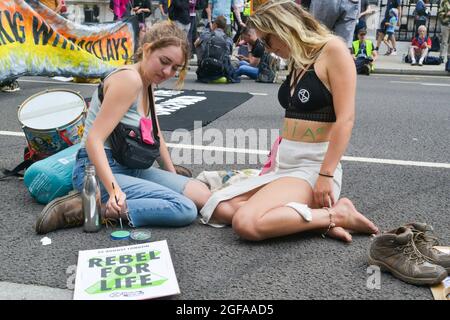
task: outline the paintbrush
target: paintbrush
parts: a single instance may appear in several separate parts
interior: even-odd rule
[[[112,182],[112,186],[114,193],[115,200],[117,205],[118,205],[118,200],[115,189],[114,182]],[[120,213],[120,210],[119,212],[119,220],[121,228],[122,230],[123,228],[122,221]]]

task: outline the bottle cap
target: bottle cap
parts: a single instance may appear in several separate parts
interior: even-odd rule
[[[135,240],[136,241],[146,241],[150,239],[151,237],[151,232],[150,230],[140,229],[136,229],[131,231],[131,236],[130,234],[131,239]]]
[[[114,240],[120,240],[129,239],[130,237],[130,232],[125,230],[119,230],[111,233],[111,239]]]

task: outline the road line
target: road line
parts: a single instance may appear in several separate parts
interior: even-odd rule
[[[441,163],[429,162],[411,161],[401,160],[385,159],[369,158],[361,157],[343,156],[342,161],[361,162],[383,164],[397,165],[408,166],[429,167],[436,168],[446,168],[450,169],[450,163]],[[203,150],[210,151],[218,151],[234,153],[255,154],[266,155],[270,152],[267,150],[260,150],[237,148],[231,148],[211,146],[190,145],[182,144],[175,144],[167,143],[167,146],[172,148],[183,149]]]
[[[406,78],[404,77],[413,78],[430,78],[447,79],[448,81],[449,77],[448,76],[444,76],[426,75],[417,75],[399,74],[381,74],[377,73],[372,75],[375,77],[379,76],[384,77],[401,77]]]
[[[343,156],[342,160],[344,161],[369,163],[382,164],[397,165],[406,166],[429,167],[434,168],[443,168],[450,169],[450,163],[441,163],[429,162],[413,161],[386,159],[371,158],[361,157]],[[212,146],[195,145],[183,144],[178,144],[166,143],[167,147],[178,149],[182,149],[199,150],[232,153],[254,154],[261,155],[267,155],[269,152],[269,150],[262,150],[239,148],[235,148]],[[0,131],[0,135],[9,136],[16,136],[25,137],[24,133],[18,132],[4,131]]]
[[[446,87],[450,87],[450,84],[436,83],[427,83],[423,82],[409,81],[389,81],[392,83],[412,84],[418,84],[426,86],[437,86]]]
[[[17,81],[22,82],[28,82],[37,83],[56,84],[72,85],[91,86],[98,86],[98,82],[97,84],[85,83],[66,82],[62,81],[54,81],[40,80],[24,79],[20,79]]]
[[[253,95],[263,96],[267,96],[269,94],[265,93],[260,93],[248,92]]]
[[[25,135],[24,133],[20,132],[3,131],[2,131],[0,131],[0,135],[13,136],[19,136],[24,137]]]

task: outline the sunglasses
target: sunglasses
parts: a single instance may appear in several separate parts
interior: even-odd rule
[[[264,47],[268,49],[271,49],[270,40],[270,34],[269,34],[265,35],[266,36],[260,38],[260,40]]]

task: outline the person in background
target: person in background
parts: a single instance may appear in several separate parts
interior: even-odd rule
[[[147,28],[146,24],[146,20],[151,14],[152,13],[151,8],[151,1],[149,0],[132,0],[132,9],[133,13],[137,16],[142,36],[145,34]]]
[[[390,10],[393,8],[397,9],[399,19],[398,20],[397,25],[400,26],[400,17],[402,17],[400,0],[387,0],[386,6],[386,10],[383,18],[380,24],[380,28],[378,29],[377,30],[377,41],[376,48],[377,52],[380,52],[379,48],[381,44],[384,40],[386,33],[386,27],[387,27],[386,23],[389,22],[390,16]]]
[[[159,0],[159,9],[161,16],[161,20],[167,20],[168,16],[168,0]]]
[[[312,0],[309,9],[310,13],[318,20],[337,35],[343,38],[348,47],[351,48],[353,39],[354,32],[359,14],[360,10],[360,0],[330,0],[326,1],[320,0]]]
[[[247,26],[254,28],[268,51],[289,60],[289,74],[279,90],[278,99],[285,111],[280,138],[271,150],[271,162],[262,174],[231,185],[214,193],[201,210],[201,222],[215,226],[231,225],[236,234],[245,240],[258,241],[314,230],[346,242],[351,242],[352,238],[348,230],[371,234],[379,233],[376,225],[358,211],[349,199],[339,199],[342,182],[342,168],[340,162],[350,140],[355,117],[356,75],[353,59],[346,44],[317,21],[299,5],[289,0],[282,1],[268,0],[247,20]]]
[[[377,11],[374,9],[372,9],[369,3],[369,0],[361,0],[360,3],[360,13],[358,18],[358,22],[355,28],[354,39],[355,40],[359,39],[358,38],[358,31],[361,29],[367,29],[367,17],[375,13]]]
[[[252,79],[256,79],[259,71],[258,66],[262,57],[263,57],[265,51],[264,46],[257,36],[256,31],[252,28],[245,27],[242,32],[242,38],[247,44],[249,52],[248,56],[240,55],[236,56],[240,60],[238,70],[237,68],[237,73],[239,76],[246,75]]]
[[[426,26],[428,20],[429,12],[428,8],[427,8],[424,0],[418,0],[414,11],[415,15],[415,30],[418,30],[419,26],[424,25]],[[429,2],[428,0],[425,2]]]
[[[395,27],[397,26],[398,20],[398,12],[396,8],[392,8],[389,12],[389,20],[385,23],[386,27],[386,37],[383,41],[388,48],[387,53],[386,51],[385,55],[393,55],[393,56],[397,55],[396,43],[395,34]]]
[[[377,57],[377,52],[372,41],[367,39],[366,40],[367,30],[365,29],[360,29],[358,32],[358,40],[353,41],[352,48],[352,53],[354,56],[356,68],[358,74],[363,74],[370,75],[371,71],[373,71],[374,67],[374,62]]]
[[[231,9],[232,7],[234,12],[237,19],[237,23],[243,27],[245,27],[245,23],[241,20],[241,16],[237,6],[232,5],[239,0],[208,0],[208,6],[206,10],[208,21],[209,26],[211,26],[213,21],[219,16],[225,16],[227,24],[225,30],[226,34],[231,37],[232,33],[231,22],[230,14],[231,16]]]
[[[190,26],[188,34],[188,39],[190,47],[190,58],[193,58],[193,56],[195,49],[194,43],[197,37],[197,23],[196,18],[197,14],[196,9],[197,0],[189,0],[189,10],[190,22]]]
[[[175,24],[188,35],[190,28],[191,23],[190,12],[190,5],[189,0],[171,0],[170,2],[170,6],[168,7],[173,7],[173,17],[168,16],[170,17],[168,18],[172,19]]]
[[[441,0],[438,12],[438,18],[440,23],[442,40],[440,53],[441,61],[444,62],[445,57],[447,60],[445,67],[446,71],[450,72],[450,0]]]
[[[219,81],[224,81],[223,83],[233,83],[240,82],[240,79],[231,63],[231,55],[233,47],[233,40],[225,33],[226,23],[226,18],[223,16],[218,16],[211,25],[211,29],[204,29],[195,43],[198,62],[198,67],[196,71],[198,81],[206,83],[222,83]]]
[[[177,174],[163,137],[157,116],[154,120],[158,129],[152,129],[154,134],[158,132],[160,147],[161,168],[151,167],[147,169],[134,169],[117,162],[112,153],[110,135],[119,122],[127,123],[136,127],[141,127],[142,119],[151,119],[150,107],[154,104],[153,87],[173,77],[179,70],[178,87],[182,85],[187,70],[189,46],[184,32],[171,22],[165,21],[154,24],[146,33],[141,46],[136,55],[136,63],[120,67],[109,74],[94,92],[86,118],[85,129],[73,170],[72,181],[75,189],[81,191],[83,187],[84,174],[86,166],[93,164],[100,182],[101,200],[103,205],[102,214],[103,219],[122,219],[132,227],[153,226],[180,227],[188,225],[196,219],[198,211],[210,196],[210,192],[206,185],[200,181]],[[84,220],[80,195],[68,196],[46,206],[38,217],[36,231],[40,234],[49,232],[56,229],[82,224]]]
[[[236,26],[236,33],[233,38],[233,42],[236,44],[239,42],[240,36],[247,20],[247,16],[243,13],[246,7],[246,0],[236,0],[234,1],[233,2],[233,11],[234,23]],[[237,12],[239,12],[239,17],[237,16]],[[240,20],[243,23],[239,23]]]
[[[113,20],[115,21],[123,19],[129,17],[131,14],[131,0],[110,0],[109,7],[112,12],[113,12],[114,16]]]
[[[417,65],[422,66],[426,57],[428,53],[429,49],[431,49],[432,44],[431,40],[427,35],[427,29],[424,24],[418,27],[418,35],[412,38],[411,46],[409,51],[409,55],[411,60],[411,65]]]

